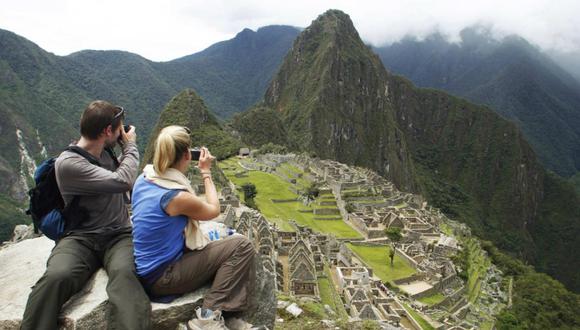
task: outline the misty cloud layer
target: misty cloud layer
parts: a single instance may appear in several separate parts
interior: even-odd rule
[[[565,52],[580,51],[580,25],[577,17],[580,12],[580,1],[567,0],[559,1],[459,1],[441,0],[436,2],[423,0],[399,1],[266,1],[260,0],[238,1],[215,0],[210,2],[198,0],[142,1],[71,1],[12,0],[3,2],[3,9],[0,13],[0,28],[10,30],[35,42],[45,49],[60,55],[84,49],[118,49],[133,52],[157,61],[169,60],[199,51],[216,42],[231,38],[244,28],[256,29],[264,25],[279,24],[305,27],[320,14],[330,8],[342,10],[350,15],[362,38],[367,42],[377,46],[388,44],[410,35],[421,38],[436,31],[448,36],[452,40],[459,41],[459,32],[465,27],[476,25],[489,27],[495,37],[500,37],[510,34],[517,34],[546,50],[554,49]]]

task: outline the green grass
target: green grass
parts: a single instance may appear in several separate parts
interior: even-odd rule
[[[298,174],[303,174],[305,173],[298,168],[294,166],[287,163],[284,163],[279,166],[279,171],[283,173],[287,178],[296,180],[296,186],[300,189],[304,189],[308,187],[308,186],[312,183],[304,178],[305,177],[298,178]]]
[[[492,326],[494,326],[494,322],[492,321],[486,321],[481,324],[481,329],[484,330],[491,330],[495,327]]]
[[[374,204],[378,204],[385,203],[385,200],[383,199],[373,199],[369,200],[354,200],[349,202],[352,203],[357,203]]]
[[[440,229],[445,235],[449,236],[453,236],[453,229],[447,224],[442,222],[440,225]]]
[[[445,298],[444,294],[438,293],[437,294],[425,297],[418,299],[421,302],[429,306],[431,306],[436,304],[444,300]]]
[[[399,204],[395,206],[393,206],[397,209],[399,209],[407,207],[409,205],[405,202],[400,204]]]
[[[347,246],[368,264],[368,266],[372,268],[375,275],[379,277],[382,281],[387,282],[407,277],[412,275],[417,272],[403,259],[396,254],[394,258],[394,265],[392,268],[390,264],[389,254],[390,248],[386,246],[358,246],[348,243]]]
[[[290,199],[299,197],[288,189],[292,185],[273,174],[257,171],[248,171],[248,177],[242,178],[235,177],[234,173],[241,170],[236,158],[232,158],[220,163],[224,170],[225,175],[238,187],[247,182],[253,183],[256,187],[258,192],[255,200],[261,213],[270,221],[276,223],[282,230],[289,231],[294,231],[293,227],[289,224],[289,220],[295,220],[298,224],[307,226],[319,232],[335,234],[337,238],[361,238],[360,234],[342,220],[314,220],[315,215],[312,213],[302,213],[297,210],[313,209],[305,206],[300,202],[280,203],[276,204],[271,201],[273,199]],[[243,201],[243,196],[238,191],[241,200]]]
[[[477,299],[479,297],[481,284],[481,277],[487,270],[490,265],[490,260],[485,255],[475,240],[471,239],[472,240],[467,241],[466,247],[469,251],[468,270],[468,298],[469,302],[474,303]]]
[[[411,308],[407,305],[403,303],[402,304],[407,311],[419,324],[423,330],[435,330],[418,312]]]
[[[336,291],[333,284],[331,280],[330,273],[327,266],[325,264],[325,272],[328,277],[319,277],[318,281],[320,296],[322,303],[330,306],[336,313],[338,318],[348,318],[348,314],[347,314],[342,301],[340,297]]]

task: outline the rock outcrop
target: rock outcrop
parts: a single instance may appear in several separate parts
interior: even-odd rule
[[[0,329],[19,329],[22,317],[31,288],[45,271],[47,259],[55,243],[44,236],[6,245],[0,249],[0,312]],[[91,278],[82,291],[78,293],[64,306],[59,319],[64,329],[107,329],[107,300],[106,287],[108,278],[106,273],[102,268]],[[152,323],[154,329],[176,329],[180,324],[192,318],[196,307],[201,306],[207,286],[196,291],[183,296],[168,304],[152,303]],[[255,326],[263,325],[272,328],[276,313],[274,276],[262,267],[261,262],[256,262],[257,277],[255,301],[244,318]]]

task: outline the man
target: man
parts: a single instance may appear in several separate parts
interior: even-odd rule
[[[78,208],[84,210],[86,216],[81,219],[75,219],[72,226],[65,236],[57,242],[47,262],[46,272],[34,286],[28,300],[22,323],[22,329],[56,329],[58,315],[64,303],[84,286],[93,273],[101,267],[105,268],[109,277],[107,292],[109,299],[109,314],[107,318],[110,327],[118,329],[146,329],[150,327],[150,302],[135,274],[130,220],[126,206],[127,196],[137,176],[139,156],[136,144],[135,126],[127,132],[123,129],[124,109],[103,101],[93,101],[83,112],[80,123],[81,137],[77,145],[85,156],[73,151],[65,151],[56,159],[55,170],[58,187],[67,206],[78,195]],[[114,159],[114,154],[106,149],[114,147],[119,142],[123,148],[120,162]],[[91,163],[86,157],[93,158]]]

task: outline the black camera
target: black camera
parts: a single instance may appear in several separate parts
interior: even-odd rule
[[[190,148],[190,151],[192,160],[197,161],[198,161],[200,157],[201,149],[196,147],[197,148]]]

